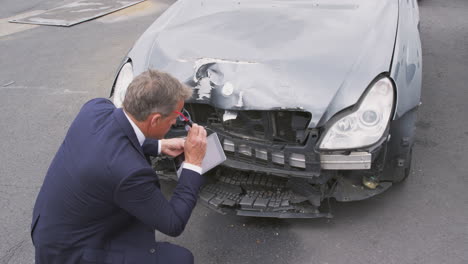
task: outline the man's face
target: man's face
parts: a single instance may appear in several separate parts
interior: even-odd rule
[[[166,134],[167,134],[171,127],[171,126],[175,124],[179,115],[174,112],[172,113],[166,117],[160,117],[155,123],[151,124],[149,132],[149,137],[152,138],[159,139],[163,139]],[[183,109],[184,105],[184,101],[182,100],[177,103],[176,111],[180,111]]]

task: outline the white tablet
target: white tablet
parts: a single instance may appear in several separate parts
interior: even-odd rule
[[[202,175],[218,165],[222,163],[226,160],[226,156],[223,149],[218,137],[216,133],[211,133],[207,138],[207,148],[206,153],[201,165],[202,169]],[[183,161],[186,159],[183,153],[175,158],[174,157],[174,161],[176,168],[178,178],[179,178],[183,167]]]

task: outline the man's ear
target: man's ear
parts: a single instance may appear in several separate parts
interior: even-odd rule
[[[156,113],[150,116],[150,125],[153,127],[160,123],[161,122],[163,118],[161,114],[160,113]]]

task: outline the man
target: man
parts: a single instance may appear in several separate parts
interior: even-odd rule
[[[194,124],[185,139],[162,139],[174,123],[186,100],[191,97],[192,91],[169,75],[151,69],[136,77],[129,86],[123,104],[123,109],[116,109],[108,99],[94,99],[85,104],[73,122],[48,171],[34,208],[31,232],[36,251],[36,264],[101,263],[193,263],[193,255],[187,249],[167,243],[156,243],[154,230],[176,237],[182,233],[196,203],[198,191],[203,182],[200,166],[206,152],[206,132],[204,128]],[[147,159],[147,155],[156,155],[160,152],[174,156],[185,151],[185,165],[172,196],[169,202],[161,193],[158,178]]]

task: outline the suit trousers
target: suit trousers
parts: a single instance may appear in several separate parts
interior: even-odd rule
[[[157,263],[164,264],[194,264],[194,257],[192,253],[187,249],[183,247],[166,242],[158,242],[155,254],[157,255]]]
[[[151,243],[148,241],[145,242],[140,238],[145,237],[150,237],[154,242],[155,231],[138,223],[136,219],[134,223],[129,225],[122,229],[120,233],[113,238],[111,244],[111,248],[116,251],[123,250],[127,248],[138,248],[142,255],[150,254],[155,256],[156,262],[148,262],[148,264],[194,264],[194,257],[190,250],[174,244],[166,242],[161,242]],[[149,249],[148,245],[150,244],[154,244]],[[138,263],[141,264],[146,264],[146,261],[141,260],[145,263]]]
[[[151,249],[151,253],[156,254],[156,263],[139,263],[142,264],[194,264],[194,257],[192,253],[187,249],[183,247],[166,242],[157,242],[157,248]],[[36,263],[52,263],[48,261],[53,256],[40,254],[43,252],[51,253],[51,249],[41,251],[40,247],[36,247]],[[65,254],[61,256],[59,255],[54,255],[53,258],[54,259],[53,263],[63,263],[66,261],[70,261],[70,255]],[[110,262],[97,260],[93,261],[89,261],[78,256],[74,259],[79,259],[76,263],[84,264],[87,263],[91,264],[94,263],[108,263]],[[122,263],[119,260],[118,263]]]

